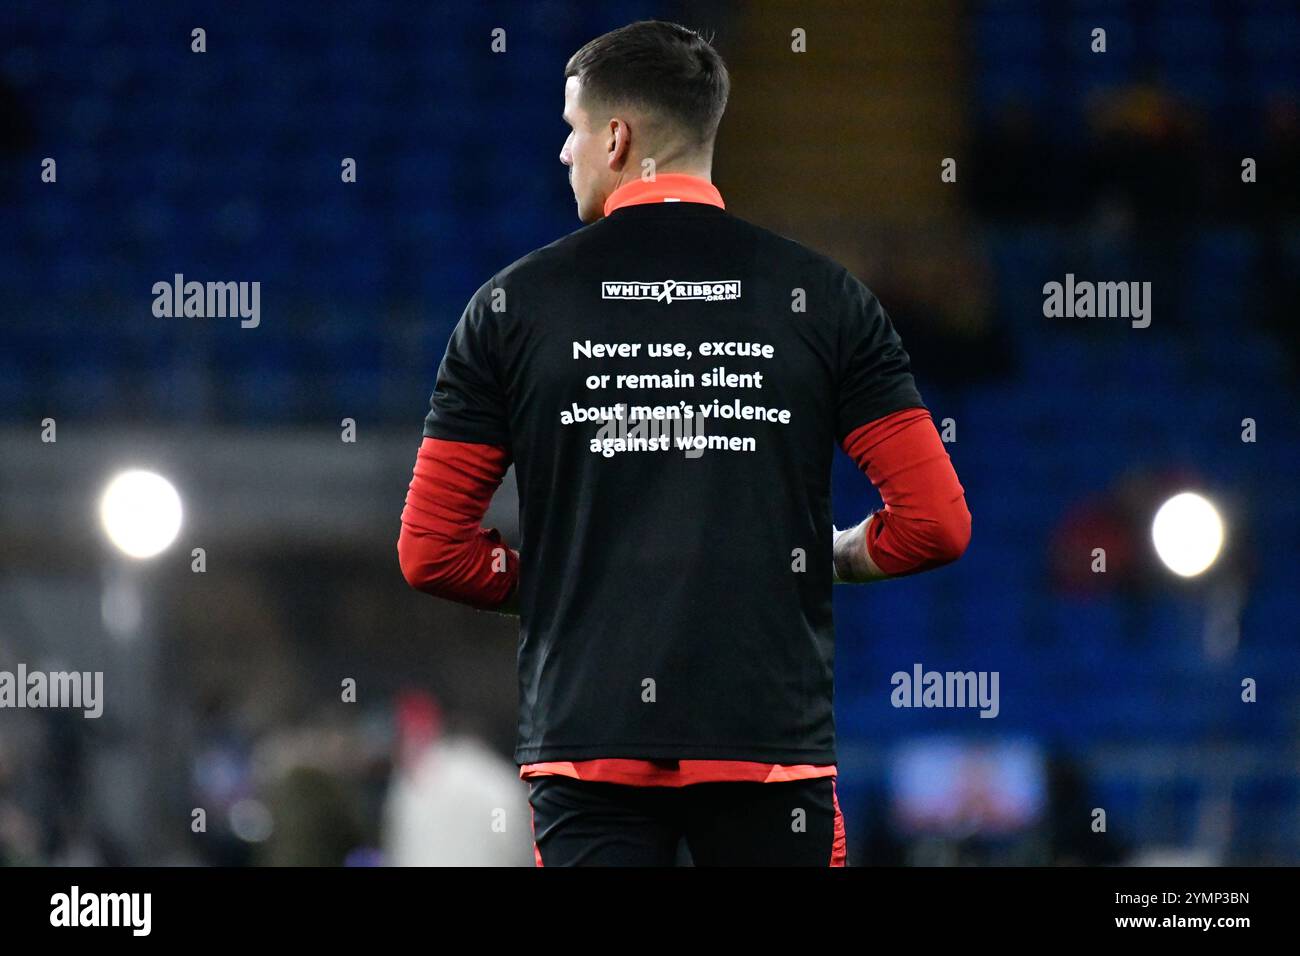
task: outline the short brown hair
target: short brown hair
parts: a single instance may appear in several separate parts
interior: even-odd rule
[[[578,77],[585,96],[607,105],[637,105],[647,108],[676,127],[694,146],[705,147],[712,143],[728,100],[730,80],[726,66],[714,48],[699,33],[672,22],[650,20],[634,22],[589,41],[570,58],[565,69],[565,78]]]

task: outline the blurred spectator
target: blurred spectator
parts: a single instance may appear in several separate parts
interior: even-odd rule
[[[1057,754],[1048,760],[1048,808],[1047,837],[1050,859],[1053,865],[1080,866],[1119,865],[1127,854],[1126,848],[1107,830],[1099,832],[1093,829],[1095,801],[1090,794],[1087,780],[1078,764],[1065,754]]]
[[[1265,140],[1258,159],[1256,183],[1240,184],[1246,198],[1238,204],[1260,229],[1261,249],[1247,295],[1249,314],[1256,315],[1286,350],[1292,380],[1300,380],[1300,327],[1294,319],[1294,304],[1300,294],[1300,189],[1294,181],[1300,166],[1300,109],[1293,98],[1277,98],[1267,109],[1265,124]]]
[[[1149,537],[1149,529],[1156,510],[1163,501],[1193,484],[1190,473],[1174,470],[1157,473],[1138,470],[1125,474],[1101,493],[1077,503],[1067,510],[1052,535],[1049,547],[1052,578],[1057,589],[1067,594],[1082,595],[1116,591],[1133,596],[1147,593],[1162,580]],[[1104,559],[1104,572],[1094,571],[1094,563]],[[1102,558],[1094,557],[1094,549],[1103,549]]]
[[[1008,378],[1013,369],[1014,352],[1004,324],[996,321],[993,308],[992,281],[987,263],[964,230],[950,226],[921,234],[913,233],[895,236],[881,255],[869,284],[897,326],[915,368],[929,381],[946,388],[957,388]]]
[[[341,866],[355,850],[364,844],[364,823],[358,806],[344,784],[332,774],[315,767],[299,767],[292,770],[272,788],[268,801],[274,829],[259,858],[260,863],[271,866]]]
[[[1263,147],[1258,162],[1256,183],[1261,200],[1259,209],[1269,221],[1286,220],[1294,226],[1300,215],[1300,186],[1296,181],[1297,170],[1300,170],[1300,109],[1294,96],[1277,96],[1269,103],[1265,111]],[[1240,167],[1238,158],[1238,176]]]
[[[516,766],[473,737],[444,734],[441,709],[431,695],[413,691],[404,693],[398,701],[398,758],[384,815],[384,845],[387,862],[396,866],[533,866],[531,816],[526,787],[519,779]]]
[[[1089,120],[1092,139],[1089,155],[1087,185],[1093,204],[1119,203],[1130,210],[1140,225],[1158,224],[1170,227],[1194,214],[1199,206],[1200,165],[1205,152],[1197,148],[1199,123],[1196,113],[1185,103],[1153,81],[1130,85],[1097,97],[1091,105]]]
[[[378,842],[377,814],[368,799],[370,782],[377,768],[387,764],[387,739],[373,732],[364,717],[340,716],[329,707],[297,728],[276,732],[258,744],[253,760],[258,794],[264,794],[265,805],[255,796],[239,802],[230,813],[232,829],[243,839],[257,844],[256,861],[264,865],[342,866],[367,861]]]
[[[1082,171],[1073,151],[1060,149],[1037,120],[1029,104],[1021,99],[1009,98],[998,107],[989,122],[979,127],[972,140],[966,171],[959,178],[973,211],[989,220],[1058,222],[1078,214],[1082,205],[1079,183]]]

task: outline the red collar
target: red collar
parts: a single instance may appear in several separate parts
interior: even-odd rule
[[[648,181],[639,179],[623,184],[611,193],[604,204],[604,214],[607,216],[617,209],[626,206],[662,202],[681,202],[709,204],[721,208],[726,208],[720,193],[712,183],[699,177],[678,173],[663,173]]]

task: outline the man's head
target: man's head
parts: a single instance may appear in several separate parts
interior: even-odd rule
[[[571,57],[566,68],[564,120],[572,127],[559,158],[569,169],[580,220],[589,224],[602,216],[605,199],[619,186],[642,176],[642,160],[653,159],[655,172],[679,172],[709,177],[715,135],[729,95],[729,76],[721,57],[703,37],[685,27],[661,21],[638,21],[590,41]]]

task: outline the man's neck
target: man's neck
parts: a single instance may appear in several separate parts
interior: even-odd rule
[[[677,166],[665,167],[656,165],[650,160],[651,177],[656,177],[660,175],[679,175],[701,179],[707,182],[711,182],[711,166],[695,167]],[[642,161],[629,161],[624,168],[615,184],[614,189],[631,182],[644,178]]]
[[[644,177],[622,181],[606,198],[603,211],[606,216],[616,209],[629,205],[674,202],[701,203],[726,208],[721,195],[707,177],[681,171],[657,171],[653,177]]]

